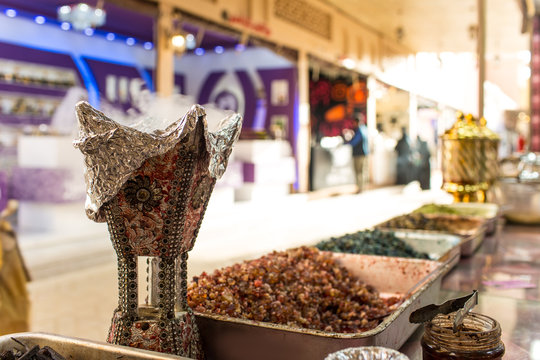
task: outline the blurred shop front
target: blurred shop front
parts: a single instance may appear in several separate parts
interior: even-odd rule
[[[343,135],[346,130],[353,130],[357,127],[356,120],[360,118],[366,119],[367,105],[367,77],[352,71],[312,58],[310,66],[310,89],[311,139],[310,190],[317,190],[355,183],[353,164],[352,147],[345,142]]]
[[[65,1],[55,0],[28,2],[13,0],[0,0],[1,21],[0,27],[0,171],[6,174],[10,197],[19,200],[19,226],[23,229],[54,230],[73,213],[78,214],[84,197],[84,181],[82,177],[82,159],[71,144],[76,127],[74,108],[76,102],[84,99],[116,120],[141,113],[150,96],[156,89],[156,50],[153,42],[157,5],[138,2],[131,8],[122,7],[109,0],[103,7],[108,21],[101,27],[74,30],[75,23],[58,20],[57,13]],[[211,104],[217,109],[239,112],[244,116],[243,132],[226,174],[219,183],[213,197],[216,203],[229,204],[237,200],[249,200],[288,195],[297,181],[296,142],[298,106],[296,52],[216,23],[177,11],[173,26],[186,42],[183,51],[174,58],[174,100],[188,103]],[[264,24],[255,26],[246,19],[223,14],[224,21],[249,26],[263,38],[270,30]],[[96,6],[96,2],[89,1],[88,6]]]

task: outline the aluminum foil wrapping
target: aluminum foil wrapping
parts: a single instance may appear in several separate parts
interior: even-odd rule
[[[205,109],[199,105],[193,105],[186,114],[163,130],[155,130],[151,132],[146,132],[122,125],[109,118],[104,114],[83,101],[76,104],[76,112],[79,124],[79,137],[74,142],[74,146],[83,153],[85,164],[86,200],[85,209],[88,217],[97,222],[105,222],[105,217],[102,211],[102,205],[114,197],[133,172],[139,168],[146,159],[160,155],[170,150],[187,135],[194,130],[199,121],[203,121],[206,149],[211,157],[209,165],[210,175],[217,179],[225,172],[228,158],[233,146],[240,134],[242,119],[239,114],[230,115],[221,121],[217,131],[212,133],[208,131]]]
[[[334,353],[328,355],[324,360],[410,360],[407,356],[395,350],[390,349],[383,347],[357,347],[355,348],[350,348],[344,349]]]

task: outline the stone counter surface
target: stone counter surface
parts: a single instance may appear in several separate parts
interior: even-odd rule
[[[497,320],[501,324],[503,341],[506,347],[504,358],[509,360],[526,359],[540,359],[540,226],[525,226],[509,224],[500,226],[496,234],[486,239],[483,244],[472,257],[463,259],[459,263],[443,280],[439,303],[468,294],[475,289],[479,289],[479,302],[473,311],[487,315]],[[420,340],[423,334],[423,327],[420,327],[400,350],[412,360],[422,359]]]

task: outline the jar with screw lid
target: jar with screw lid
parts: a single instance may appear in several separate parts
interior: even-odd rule
[[[484,315],[475,313],[470,313],[465,316],[463,322],[455,334],[453,330],[455,312],[447,315],[438,315],[425,325],[425,331],[421,342],[423,357],[424,360],[460,359],[472,359],[493,360],[502,359],[505,349],[504,345],[501,339],[501,328],[499,324],[496,320]]]

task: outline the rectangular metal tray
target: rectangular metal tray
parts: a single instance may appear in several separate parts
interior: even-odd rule
[[[203,343],[203,347],[208,360],[319,360],[323,360],[327,354],[349,347],[373,345],[399,349],[419,325],[409,323],[408,319],[411,312],[421,307],[438,301],[442,278],[451,266],[435,261],[379,256],[333,253],[334,257],[354,275],[378,289],[382,296],[403,295],[407,298],[395,311],[388,316],[375,328],[369,331],[355,334],[326,332],[240,319],[217,315],[197,313],[197,320]]]
[[[449,263],[452,269],[458,262],[461,252],[460,248],[462,240],[462,238],[456,235],[442,233],[417,230],[382,230],[384,231],[393,232],[396,237],[402,240],[409,245],[415,250],[419,252],[423,252],[427,253],[430,259],[433,260],[444,263]]]
[[[401,230],[379,229],[380,231],[387,232],[392,232],[395,236],[409,245],[417,252],[423,252],[428,254],[430,260],[432,260],[444,263],[449,263],[452,269],[459,261],[460,255],[461,254],[460,247],[462,240],[460,236],[445,233],[416,230]]]
[[[188,360],[188,358],[144,350],[106,343],[61,336],[52,334],[27,332],[28,333],[18,333],[6,335],[0,337],[0,353],[15,348],[21,350],[25,348],[11,339],[14,338],[21,342],[29,347],[37,345],[41,347],[48,346],[52,348],[68,360],[138,360]]]
[[[389,220],[375,226],[377,228],[381,230],[400,231],[408,231],[423,232],[435,234],[443,234],[459,236],[461,239],[460,250],[461,256],[467,257],[472,255],[480,246],[485,238],[486,226],[485,221],[477,219],[469,219],[472,220],[476,220],[478,224],[473,230],[464,232],[458,232],[454,233],[441,231],[437,231],[417,229],[413,229],[393,228],[388,226]],[[447,215],[431,215],[432,218],[461,218],[461,216]]]
[[[496,231],[498,219],[501,217],[501,213],[499,205],[492,203],[453,203],[451,204],[436,204],[439,205],[443,205],[449,208],[458,210],[462,209],[466,211],[467,210],[474,210],[483,212],[483,215],[472,215],[462,214],[461,216],[473,218],[478,218],[484,220],[486,224],[486,234],[491,235]],[[414,211],[422,213],[423,206]]]

